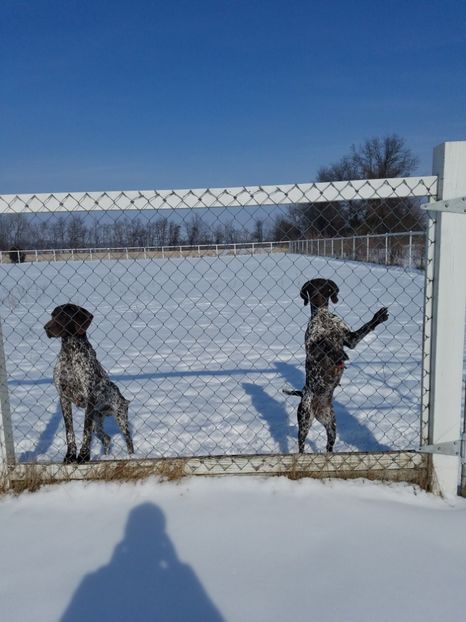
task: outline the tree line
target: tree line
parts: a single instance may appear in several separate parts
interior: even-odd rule
[[[223,244],[253,240],[253,234],[247,228],[236,226],[233,222],[219,223],[214,226],[207,223],[199,216],[195,215],[180,223],[167,217],[135,216],[120,216],[112,222],[106,222],[98,218],[96,213],[84,216],[77,213],[65,215],[54,215],[39,223],[34,221],[29,215],[22,214],[4,215],[0,216],[0,250],[17,249],[31,250],[38,249],[116,248],[139,247],[153,247],[208,244]]]

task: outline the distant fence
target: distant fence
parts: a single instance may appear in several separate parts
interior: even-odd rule
[[[54,249],[37,249],[20,251],[24,256],[23,261],[35,262],[44,261],[81,261],[139,259],[167,258],[205,256],[242,255],[246,254],[250,255],[288,251],[290,242],[286,241],[271,242],[254,242],[219,244],[179,245],[171,246],[149,247],[82,248]],[[11,263],[11,251],[0,251],[0,263]]]
[[[421,231],[379,234],[332,238],[319,238],[289,241],[290,252],[309,255],[342,259],[387,265],[398,265],[407,268],[425,268],[425,245],[426,233]]]
[[[388,265],[397,265],[409,268],[424,268],[425,258],[425,231],[406,232],[331,238],[320,238],[283,241],[253,242],[222,244],[177,245],[173,246],[149,247],[79,248],[21,250],[21,262],[58,261],[82,261],[168,258],[201,256],[248,255],[281,252],[286,252]],[[11,263],[11,251],[0,251],[0,263]]]

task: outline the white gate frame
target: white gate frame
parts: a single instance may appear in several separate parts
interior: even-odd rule
[[[448,200],[461,198],[466,195],[466,141],[444,142],[434,149],[433,173],[438,176],[438,200],[447,204],[433,206],[429,214],[428,241],[428,253],[426,271],[426,289],[424,363],[423,422],[428,422],[427,438],[422,438],[422,442],[429,442],[432,454],[432,486],[434,491],[446,496],[458,495],[460,483],[461,454],[464,449],[462,439],[463,362],[466,312],[466,214],[448,210]],[[444,455],[445,445],[449,446],[449,452],[456,455]]]

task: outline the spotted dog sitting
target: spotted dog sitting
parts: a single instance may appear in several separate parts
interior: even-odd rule
[[[339,289],[332,280],[318,278],[306,282],[301,289],[300,295],[305,305],[310,304],[311,315],[305,335],[306,362],[305,367],[306,376],[305,385],[302,390],[293,390],[283,389],[284,393],[301,397],[297,412],[298,426],[298,451],[303,454],[306,438],[315,417],[326,429],[327,439],[326,451],[332,452],[336,437],[336,421],[332,403],[334,390],[340,383],[345,367],[345,361],[349,359],[343,347],[353,348],[378,325],[388,319],[388,312],[385,307],[376,312],[372,319],[355,332],[339,317],[328,310],[329,299],[334,303],[338,302]]]
[[[54,371],[54,382],[58,392],[66,430],[67,452],[63,462],[68,463],[74,462],[83,463],[89,461],[92,432],[94,431],[101,442],[105,453],[109,452],[110,438],[103,430],[103,420],[105,416],[113,415],[126,442],[129,454],[134,452],[133,444],[128,425],[128,401],[123,397],[118,388],[110,379],[98,360],[96,354],[87,337],[86,332],[91,323],[93,316],[89,311],[73,304],[65,304],[55,308],[52,313],[52,318],[44,327],[48,338],[62,338],[61,348]],[[78,456],[73,425],[72,404],[85,409],[83,439],[80,452]]]

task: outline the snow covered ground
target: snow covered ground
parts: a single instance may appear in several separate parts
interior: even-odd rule
[[[299,297],[299,289],[306,280],[319,276],[335,279],[342,291],[336,310],[354,329],[370,319],[379,306],[389,306],[390,320],[367,337],[350,355],[351,361],[336,396],[337,428],[336,452],[416,448],[418,444],[424,274],[417,271],[282,253],[252,255],[148,260],[0,264],[0,314],[3,324],[16,449],[19,461],[60,461],[64,453],[64,432],[57,396],[51,377],[60,342],[47,339],[42,328],[54,306],[72,301],[91,310],[95,317],[88,334],[104,366],[131,401],[130,412],[137,457],[286,452],[296,452],[296,398],[283,396],[281,389],[285,384],[302,387],[304,362],[303,336],[310,312]],[[111,458],[126,457],[124,445],[112,420],[106,424],[114,440]],[[309,434],[308,451],[324,449],[324,430],[316,423]],[[94,458],[101,452],[97,442],[93,448]]]
[[[361,481],[324,483],[320,481],[229,477],[216,479],[196,478],[163,484],[153,479],[137,484],[97,483],[70,483],[19,496],[0,498],[0,609],[3,622],[262,622],[394,622],[433,622],[464,619],[466,610],[466,537],[466,500],[445,501],[404,485],[385,486]]]

